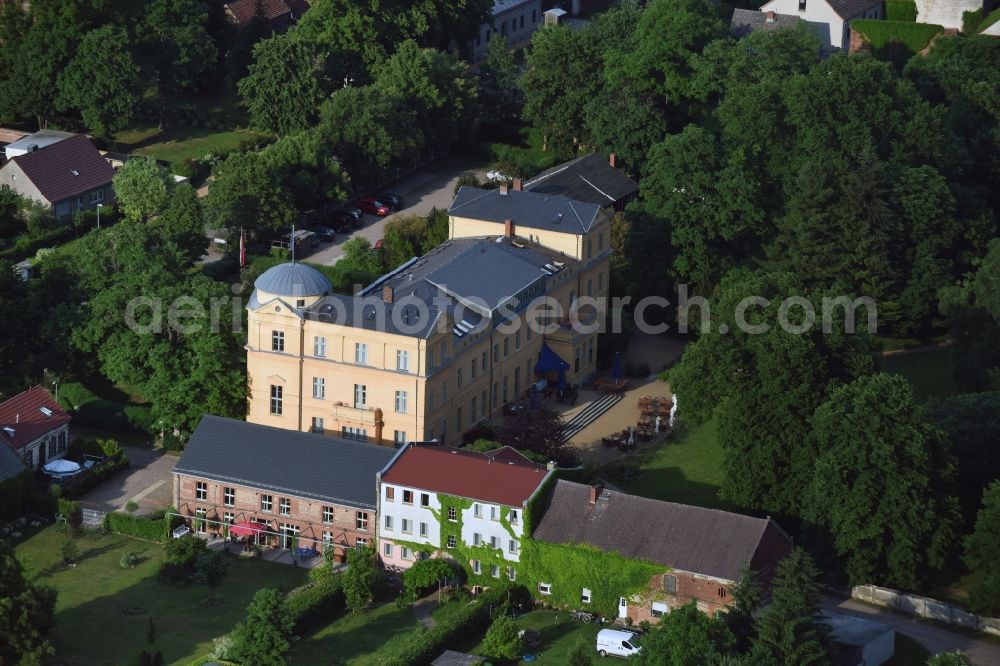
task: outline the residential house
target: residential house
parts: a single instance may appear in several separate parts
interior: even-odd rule
[[[638,196],[639,187],[637,183],[622,172],[615,154],[611,154],[607,160],[596,154],[588,154],[545,170],[523,185],[524,190],[542,194],[560,195],[569,199],[619,211],[623,210],[627,204]]]
[[[798,25],[801,20],[800,16],[794,15],[779,14],[774,11],[758,11],[736,8],[733,13],[730,25],[730,35],[739,38],[745,37],[754,32],[768,32]]]
[[[834,49],[848,49],[850,34],[849,25],[850,21],[856,19],[881,19],[885,17],[884,4],[882,0],[771,0],[759,8],[762,13],[774,12],[776,16],[796,16],[805,22],[808,27],[816,32],[825,48]]]
[[[303,0],[232,0],[224,5],[224,10],[230,22],[234,24],[239,31],[247,28],[256,16],[261,18],[268,29],[274,31],[286,28],[299,18],[304,11],[308,9],[308,4]]]
[[[411,444],[400,451],[398,456],[379,474],[379,553],[384,565],[407,568],[424,554],[458,559],[470,573],[470,582],[488,585],[491,578],[516,580],[522,541],[525,537],[525,511],[529,502],[553,472],[547,466],[533,463],[509,446],[486,453],[428,445]]]
[[[773,520],[757,518],[724,511],[654,500],[558,479],[547,507],[533,534],[533,540],[543,543],[590,546],[605,552],[614,552],[628,559],[662,565],[663,573],[652,576],[644,593],[622,595],[618,601],[618,617],[634,622],[652,621],[673,609],[693,601],[706,614],[725,610],[732,602],[731,591],[747,565],[756,574],[767,592],[777,564],[791,549],[791,540]],[[552,586],[545,582],[538,582],[540,594],[552,594]],[[584,591],[600,582],[578,581]]]
[[[578,383],[595,373],[598,313],[597,307],[571,308],[583,296],[598,298],[607,294],[610,256],[609,216],[598,206],[547,195],[462,188],[451,209],[451,239],[422,257],[414,258],[351,296],[332,293],[329,281],[317,270],[292,262],[269,269],[258,278],[248,304],[247,368],[249,397],[248,420],[281,428],[326,433],[350,439],[400,445],[412,441],[458,442],[462,433],[499,414],[505,403],[517,400],[539,379]],[[562,313],[541,314],[531,305],[543,295],[559,303]]]
[[[63,457],[68,449],[70,417],[46,389],[40,386],[34,386],[0,404],[0,446],[7,446],[17,453],[28,467],[33,470],[40,468],[50,461]]]
[[[491,39],[504,38],[511,45],[527,41],[542,23],[541,0],[495,0],[492,11],[492,23],[483,25],[470,46],[471,60],[475,62],[484,58]]]
[[[77,135],[75,134],[66,132],[51,130],[41,130],[30,135],[22,136],[7,144],[4,149],[5,156],[8,160],[46,147]]]
[[[542,5],[543,11],[558,8],[568,9],[568,13],[575,17],[582,14],[589,15],[606,8],[612,4],[611,0],[543,0]]]
[[[114,170],[107,160],[103,157],[86,136],[75,135],[36,149],[32,143],[28,152],[12,157],[0,170],[0,184],[6,184],[23,196],[51,208],[55,216],[60,219],[69,218],[75,211],[94,209],[98,204],[106,205],[113,201],[114,195],[112,184]]]
[[[0,444],[0,488],[3,488],[5,482],[18,477],[25,473],[27,469],[23,459],[16,453],[12,447]],[[0,508],[1,513],[3,508]]]
[[[206,414],[196,428],[173,472],[173,504],[197,532],[224,532],[223,525],[247,521],[261,525],[265,531],[257,537],[258,543],[285,548],[297,547],[334,548],[334,558],[343,562],[349,549],[365,545],[375,538],[377,519],[377,473],[388,464],[396,451],[355,441],[338,441],[317,435],[269,427]]]

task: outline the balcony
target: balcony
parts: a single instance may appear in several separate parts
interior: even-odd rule
[[[357,423],[374,427],[376,424],[376,412],[375,408],[370,406],[356,407],[339,402],[333,404],[331,408],[331,416],[338,421],[345,421]]]

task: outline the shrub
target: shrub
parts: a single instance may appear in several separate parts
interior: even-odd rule
[[[306,636],[345,612],[346,607],[342,581],[339,576],[329,576],[319,581],[293,590],[286,599],[286,606],[292,618],[295,633],[300,636]]]
[[[64,543],[61,549],[61,556],[63,564],[69,564],[76,560],[79,554],[79,551],[73,538],[68,538]]]
[[[191,535],[187,535],[179,539],[169,539],[166,544],[164,561],[159,570],[159,576],[164,583],[177,585],[189,582],[195,572],[198,556],[206,549],[206,543],[202,540]]]
[[[108,460],[94,467],[85,474],[74,477],[64,485],[64,494],[70,497],[79,497],[119,472],[129,467],[129,461],[126,456],[121,455],[116,458]]]
[[[963,12],[962,21],[962,33],[966,35],[972,35],[976,33],[980,27],[985,15],[985,8],[980,8],[973,11],[969,11]]]
[[[121,556],[119,560],[119,564],[122,569],[131,569],[136,567],[139,561],[139,558],[134,552],[126,550]]]
[[[507,615],[500,615],[491,624],[484,638],[482,649],[487,656],[500,660],[515,660],[520,654],[520,640],[517,629],[513,621]]]
[[[163,543],[169,539],[170,522],[165,518],[148,518],[115,511],[105,515],[103,526],[106,531],[147,541]]]
[[[403,573],[403,582],[407,600],[415,601],[423,590],[437,585],[439,581],[450,581],[455,577],[456,571],[445,559],[432,558],[419,561]]]
[[[898,21],[915,22],[917,18],[917,8],[914,0],[886,0],[886,19],[890,21]]]
[[[82,516],[79,504],[72,500],[61,497],[57,500],[58,511],[66,520],[68,525],[73,529],[78,529],[82,521]]]

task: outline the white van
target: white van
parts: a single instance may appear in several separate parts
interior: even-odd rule
[[[628,657],[636,654],[641,651],[641,646],[638,645],[638,635],[632,632],[612,629],[603,629],[598,632],[596,642],[596,649],[600,656],[605,657],[609,655]]]

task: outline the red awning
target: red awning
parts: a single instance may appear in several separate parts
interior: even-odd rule
[[[256,536],[256,535],[267,532],[267,527],[258,523],[248,522],[240,522],[229,525],[229,534],[240,536]]]

